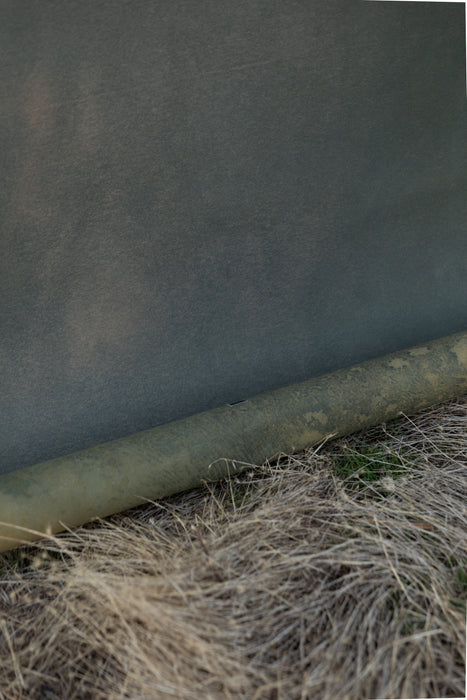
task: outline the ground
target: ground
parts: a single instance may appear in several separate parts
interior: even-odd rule
[[[124,513],[0,556],[0,698],[69,699],[165,698],[188,699],[309,699],[423,698],[463,696],[465,680],[465,633],[467,586],[467,396],[373,429],[259,466],[253,465],[239,476]]]

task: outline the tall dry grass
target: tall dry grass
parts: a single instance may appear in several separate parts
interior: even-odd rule
[[[286,456],[262,467],[252,466],[235,478],[153,504],[3,556],[0,565],[0,698],[67,699],[167,698],[188,699],[343,699],[463,696],[465,679],[465,632],[467,585],[467,397],[298,455]]]

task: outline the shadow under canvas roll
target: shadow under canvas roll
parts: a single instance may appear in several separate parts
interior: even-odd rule
[[[45,462],[63,470],[63,479],[49,476],[37,489],[64,503],[63,480],[87,480],[93,470],[109,479],[112,507],[86,508],[76,517],[71,502],[49,517],[71,523],[130,505],[123,497],[133,466],[110,461],[104,466],[69,454],[104,454],[104,446],[188,421],[206,420],[197,415],[250,416],[233,430],[226,454],[200,450],[204,464],[220,457],[242,461],[244,430],[259,446],[246,454],[256,460],[300,444],[270,419],[283,444],[268,442],[265,420],[254,439],[249,431],[254,395],[290,397],[288,388],[324,376],[345,377],[350,368],[417,345],[434,349],[427,376],[417,385],[415,402],[405,390],[389,401],[393,414],[445,398],[465,387],[465,360],[452,353],[467,325],[467,102],[465,86],[465,28],[463,4],[321,0],[160,1],[64,0],[3,0],[0,9],[0,123],[0,493],[28,487]],[[337,403],[361,394],[344,382]],[[138,497],[155,497],[144,479],[135,488]],[[186,488],[207,475],[202,470],[176,487]],[[329,421],[317,434],[340,431],[335,419]],[[211,444],[216,434],[208,428],[197,439]],[[327,402],[322,412],[315,402],[307,413],[334,413]],[[359,407],[370,422],[386,418]],[[3,501],[0,514],[20,512]],[[444,385],[438,393],[431,390],[435,375]],[[41,519],[24,525],[38,530],[45,525]],[[64,475],[73,462],[73,478]]]

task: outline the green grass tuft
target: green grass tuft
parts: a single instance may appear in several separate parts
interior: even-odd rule
[[[402,455],[383,445],[363,445],[359,446],[358,450],[345,446],[342,453],[334,457],[334,471],[342,479],[346,481],[346,485],[351,487],[362,488],[369,484],[381,481],[384,477],[398,477],[406,473],[406,466]]]

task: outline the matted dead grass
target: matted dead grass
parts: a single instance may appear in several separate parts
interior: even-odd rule
[[[0,634],[0,698],[67,699],[171,698],[190,699],[306,699],[451,697],[464,695],[467,573],[467,397],[297,455],[286,456],[261,467],[252,466],[236,478],[146,506],[1,557]]]

